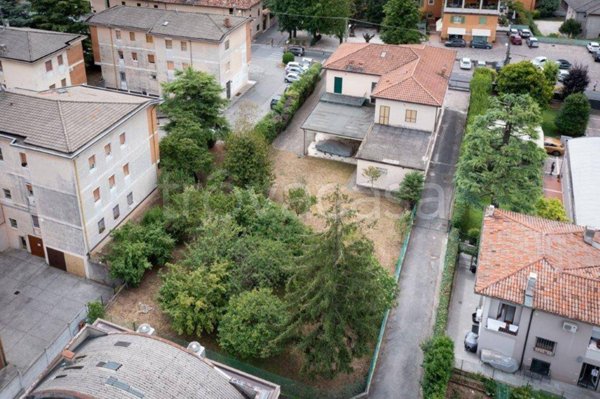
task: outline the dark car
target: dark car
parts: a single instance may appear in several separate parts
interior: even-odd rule
[[[448,47],[466,47],[466,45],[467,45],[465,40],[460,38],[454,38],[445,42],[445,46]]]
[[[279,102],[281,98],[281,96],[280,95],[276,95],[271,99],[270,106],[270,107],[272,110],[275,109],[275,108]]]
[[[303,56],[305,52],[305,51],[304,47],[295,45],[292,45],[287,47],[286,51],[290,52],[296,56]]]
[[[600,62],[600,52],[598,52],[594,54],[594,61],[596,62]]]
[[[488,43],[487,41],[479,40],[472,40],[470,44],[471,48],[490,49],[492,49],[492,44]]]
[[[559,59],[556,61],[559,67],[559,69],[565,69],[567,70],[571,68],[572,66],[572,64],[568,61],[564,59]]]
[[[516,45],[522,45],[522,39],[520,35],[511,35],[510,38],[511,44]]]

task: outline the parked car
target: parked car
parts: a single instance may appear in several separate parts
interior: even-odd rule
[[[491,63],[491,67],[497,72],[499,72],[504,65],[504,61],[494,61]]]
[[[518,35],[518,30],[515,28],[510,28],[507,32],[507,36],[510,36],[514,34]]]
[[[535,57],[532,61],[533,64],[537,67],[541,69],[545,64],[547,60],[547,57],[543,56],[538,56],[540,57]]]
[[[563,70],[567,70],[571,68],[572,66],[572,64],[568,61],[564,59],[559,59],[556,61],[559,67],[559,69]]]
[[[295,67],[303,69],[308,69],[309,66],[306,64],[305,63],[292,61],[293,62],[289,62],[285,68],[287,72],[288,68]]]
[[[559,82],[563,82],[566,76],[567,77],[569,75],[569,71],[565,69],[559,69],[559,73],[558,74],[557,79]]]
[[[516,45],[522,45],[522,39],[520,35],[516,34],[517,35],[512,35],[510,36],[510,40],[511,44]]]
[[[275,109],[276,106],[279,102],[281,98],[281,96],[279,95],[275,95],[271,100],[270,104],[270,108],[271,110]]]
[[[465,58],[461,58],[459,64],[460,69],[466,70],[470,70],[472,67],[472,62],[470,58],[464,57]]]
[[[528,38],[532,36],[532,34],[530,30],[526,28],[522,29],[521,28],[518,32],[519,36],[520,36],[523,38]]]
[[[539,40],[536,38],[532,36],[528,38],[527,37],[526,44],[531,48],[538,48],[539,46]]]
[[[464,39],[460,38],[453,38],[455,39],[451,39],[445,42],[445,46],[448,47],[466,47],[466,42]]]
[[[487,42],[488,41],[480,40],[472,40],[470,44],[470,47],[473,48],[488,49],[492,49],[492,44]]]
[[[300,79],[300,75],[296,73],[292,72],[289,73],[285,75],[284,82],[287,83],[292,83],[299,80]]]
[[[303,56],[305,52],[305,51],[304,47],[297,45],[291,45],[287,47],[286,51],[289,52],[290,52],[296,56]]]
[[[306,69],[296,66],[289,66],[291,67],[286,67],[285,72],[287,74],[291,73],[295,73],[299,75],[304,74],[302,73],[306,72]]]
[[[586,46],[589,53],[597,53],[600,48],[600,44],[597,42],[588,42]]]
[[[594,61],[596,62],[600,62],[600,51],[595,53],[594,54]]]
[[[477,67],[485,67],[487,66],[486,61],[482,60],[478,60],[476,64]]]
[[[544,148],[547,153],[554,156],[560,156],[564,155],[565,149],[565,148],[563,144],[559,139],[551,137],[545,137],[544,140]]]

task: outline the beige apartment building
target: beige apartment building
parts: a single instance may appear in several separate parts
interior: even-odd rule
[[[189,67],[212,74],[223,88],[223,96],[230,98],[240,92],[248,83],[248,64],[251,55],[250,22],[248,18],[225,15],[194,13],[139,7],[116,6],[95,14],[88,19],[92,39],[94,59],[96,64],[101,66],[105,87],[157,96],[162,94],[161,83],[175,80],[175,71]]]
[[[0,203],[0,252],[9,248],[20,248],[45,259],[50,265],[83,277],[103,279],[106,269],[89,261],[89,253],[157,188],[158,132],[155,109],[159,100],[86,86],[72,86],[38,93],[29,91],[12,89],[0,92]]]
[[[55,88],[87,83],[82,44],[85,36],[74,34],[24,28],[2,27],[0,31],[0,86],[11,88],[20,88],[39,91]]]
[[[93,13],[102,11],[108,8],[120,5],[135,7],[140,7],[189,12],[229,15],[248,18],[251,19],[250,37],[252,38],[268,29],[272,26],[275,21],[275,17],[266,6],[262,0],[150,0],[146,1],[132,0],[90,0]]]

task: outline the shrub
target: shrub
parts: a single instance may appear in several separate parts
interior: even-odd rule
[[[453,228],[450,233],[448,239],[441,284],[440,288],[439,301],[435,320],[434,331],[434,335],[439,336],[444,335],[447,327],[449,309],[453,283],[459,248],[459,231],[455,228]]]
[[[145,213],[142,219],[141,224],[144,226],[159,225],[163,226],[165,221],[163,208],[159,206],[154,206]]]
[[[469,107],[468,118],[469,124],[477,116],[485,113],[489,107],[493,88],[493,84],[496,77],[496,73],[494,70],[487,68],[476,68],[473,74],[473,77],[470,83],[470,91],[471,93]]]
[[[452,340],[448,337],[444,335],[442,336],[435,336],[423,345],[424,357],[423,363],[424,373],[422,381],[423,395],[424,399],[444,399],[446,394],[447,387],[454,367],[454,345]]]
[[[213,160],[212,155],[205,146],[200,146],[192,139],[176,133],[171,133],[160,141],[161,169],[169,171],[180,171],[191,176],[195,176],[200,172],[209,173]]]
[[[97,319],[101,319],[105,317],[105,309],[103,304],[99,301],[92,301],[87,303],[87,309],[88,309],[86,321],[89,324],[93,324]]]
[[[576,93],[568,96],[560,109],[555,121],[556,126],[562,134],[577,137],[584,135],[587,125],[590,113],[591,107],[587,98],[584,93]]]
[[[317,203],[316,196],[310,194],[306,191],[304,187],[297,187],[289,190],[286,200],[288,207],[298,215],[304,214],[309,211],[311,207]]]
[[[147,244],[142,242],[124,242],[117,246],[113,246],[111,253],[107,256],[110,267],[110,273],[111,277],[123,280],[128,286],[137,287],[140,283],[146,271],[152,268],[152,264],[148,260],[147,254],[149,249]]]
[[[582,31],[582,27],[580,22],[572,18],[565,20],[559,28],[559,32],[563,34],[567,35],[570,37],[578,36]]]
[[[397,230],[403,239],[411,226],[412,220],[412,211],[408,210],[404,210],[396,222],[396,226]]]
[[[181,243],[193,238],[202,222],[202,218],[205,212],[206,198],[204,191],[200,191],[192,187],[188,187],[183,192],[173,195],[164,210],[165,229],[177,242]]]
[[[295,60],[295,57],[293,53],[289,52],[284,52],[282,58],[282,60],[283,64],[287,65],[290,61],[291,62]]]
[[[267,358],[280,352],[282,348],[280,343],[276,339],[286,325],[288,317],[284,303],[272,293],[270,289],[260,289],[242,293],[230,299],[227,310],[220,323],[218,330],[219,342],[220,346],[228,352],[243,358]]]
[[[267,142],[264,137],[254,132],[247,132],[249,133],[235,134],[230,135],[226,142],[226,150],[224,165],[233,183],[237,186],[245,188],[253,188],[260,192],[266,192],[269,188],[273,177],[271,168],[272,168],[268,153],[269,147]]]
[[[536,204],[536,215],[546,219],[559,221],[563,222],[567,222],[569,220],[566,214],[565,209],[561,201],[555,198],[545,198],[541,197]]]
[[[529,94],[533,99],[537,101],[540,106],[545,107],[552,97],[554,85],[549,83],[542,71],[535,66],[529,61],[521,61],[521,62],[510,64],[503,67],[498,75],[497,82],[497,90],[499,94]]]
[[[469,238],[469,242],[474,245],[477,245],[478,242],[480,237],[480,229],[478,228],[470,228],[467,234]]]
[[[414,171],[406,174],[401,184],[397,193],[397,197],[401,200],[406,201],[411,209],[417,204],[421,196],[422,191],[424,186],[424,176],[422,172]]]
[[[170,171],[166,170],[161,170],[159,177],[159,181],[158,186],[162,196],[164,204],[168,204],[171,200],[173,196],[183,192],[188,187],[193,187],[195,183],[194,177],[185,171],[179,169]]]
[[[588,67],[580,64],[575,64],[570,70],[568,75],[563,79],[563,87],[562,94],[565,98],[572,94],[577,93],[583,93],[586,89],[590,82],[588,74]]]

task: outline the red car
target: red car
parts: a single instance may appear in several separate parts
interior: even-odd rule
[[[522,40],[521,36],[513,34],[510,37],[511,44],[516,45],[522,45]]]

